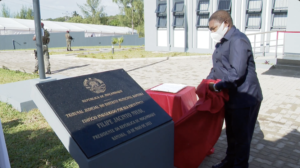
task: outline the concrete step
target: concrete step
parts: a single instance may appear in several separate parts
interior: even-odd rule
[[[291,70],[300,71],[300,66],[290,65],[277,64],[277,65],[272,66],[271,69],[275,69],[286,70]]]

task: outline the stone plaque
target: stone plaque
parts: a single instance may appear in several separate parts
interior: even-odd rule
[[[172,120],[171,118],[123,69],[70,78],[44,83],[37,84],[38,89],[50,106],[87,158],[90,158],[138,136],[155,128]]]

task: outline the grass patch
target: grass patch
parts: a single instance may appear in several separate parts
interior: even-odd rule
[[[11,167],[28,167],[51,168],[60,167],[71,168],[78,167],[77,164],[64,147],[52,129],[41,114],[37,109],[31,111],[27,113],[21,113],[15,110],[12,106],[2,102],[0,102],[0,116],[3,128],[4,133],[9,156],[11,165]],[[1,84],[25,80],[34,78],[38,78],[38,75],[27,74],[22,72],[17,72],[4,69],[0,69],[0,82]]]
[[[17,71],[13,71],[6,69],[4,69],[0,68],[0,84],[10,83],[20,81],[31,79],[32,79],[40,77],[36,74],[28,74],[23,72]]]
[[[76,46],[72,47],[72,50],[84,49],[88,49],[89,51],[102,49],[103,48],[110,48],[113,46]],[[60,54],[58,53],[65,53],[69,54],[73,52],[84,52],[82,51],[63,51],[61,52],[57,51],[53,52],[53,50],[66,50],[66,47],[55,47],[53,48],[49,48],[49,52],[51,53],[51,52],[56,54],[56,53]],[[23,49],[7,50],[0,50],[0,52],[3,51],[32,51],[36,49],[37,48],[30,48],[32,49],[28,48],[30,49]],[[126,48],[139,47],[143,47],[141,46],[122,46],[122,48]]]
[[[72,47],[73,51],[58,51],[57,50],[65,49],[66,50],[65,48],[50,48],[49,50],[49,54],[52,55],[70,54],[74,54],[77,55],[75,54],[84,55],[85,53],[92,52],[96,52],[98,51],[99,53],[99,50],[105,48],[110,49],[107,51],[111,51],[111,46],[86,46],[82,47]],[[128,48],[141,47],[143,46],[123,46],[121,47],[126,49]],[[78,49],[86,49],[84,50],[80,50],[79,52]],[[73,50],[77,50],[78,51],[76,51]]]
[[[119,59],[138,58],[144,58],[163,57],[167,57],[184,56],[203,55],[205,54],[194,53],[176,52],[156,52],[146,51],[142,48],[130,48],[130,49],[122,51],[115,51],[114,55],[110,52],[104,53],[83,54],[79,54],[78,57],[92,58],[103,59]]]

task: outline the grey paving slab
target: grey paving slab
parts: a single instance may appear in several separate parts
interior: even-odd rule
[[[276,69],[269,69],[270,65],[263,65],[262,57],[258,59],[257,73],[262,87],[264,97],[254,133],[250,156],[250,167],[260,168],[267,167],[300,167],[300,141],[300,71]],[[183,57],[172,57],[167,60],[166,58],[148,59],[118,60],[107,61],[83,58],[78,58],[74,56],[50,56],[50,58],[53,75],[58,74],[72,77],[87,74],[121,68],[124,68],[145,90],[161,83],[180,83],[196,87],[208,74],[212,65],[211,62],[211,56]],[[5,66],[11,69],[32,72],[34,67],[34,56],[29,52],[21,51],[23,52],[0,52],[0,67]],[[207,157],[198,168],[210,168],[212,164],[221,159],[225,156],[226,146],[226,137],[224,129],[215,147],[215,153]]]

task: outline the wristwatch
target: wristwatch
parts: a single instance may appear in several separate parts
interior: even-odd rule
[[[216,84],[215,85],[214,83],[213,88],[215,92],[220,92],[220,90],[217,90],[215,86]]]

